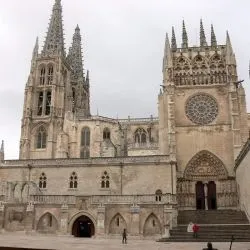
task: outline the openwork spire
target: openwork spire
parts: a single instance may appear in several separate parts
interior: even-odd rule
[[[202,20],[201,18],[200,23],[200,46],[202,47],[207,46],[207,43],[205,34]]]
[[[217,47],[217,42],[214,30],[213,25],[211,25],[211,46],[213,47]]]
[[[172,50],[176,50],[177,48],[177,46],[175,34],[174,27],[172,27],[172,31],[171,46]]]
[[[82,52],[81,43],[81,38],[80,29],[78,25],[76,26],[75,32],[73,36],[73,40],[72,45],[69,49],[68,57],[68,61],[72,68],[72,75],[71,75],[73,80],[82,80],[82,82],[84,77],[83,68]]]
[[[186,30],[185,25],[185,23],[183,19],[182,32],[182,48],[188,48],[188,39]]]
[[[55,0],[55,3],[53,7],[53,10],[46,38],[42,53],[42,55],[48,56],[53,55],[65,55],[64,44],[63,30],[62,17],[62,9],[61,0]]]

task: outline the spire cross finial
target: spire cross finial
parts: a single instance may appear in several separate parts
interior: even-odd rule
[[[183,23],[182,27],[183,25],[182,30],[182,48],[188,48],[188,39],[186,29],[184,20],[183,19]]]
[[[203,25],[202,18],[200,21],[200,46],[202,47],[207,46],[206,38]]]
[[[217,42],[214,30],[212,23],[211,26],[211,46],[213,47],[217,47]]]

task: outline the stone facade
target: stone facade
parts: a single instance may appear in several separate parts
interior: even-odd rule
[[[168,230],[177,225],[178,210],[191,209],[237,209],[239,204],[234,168],[236,157],[249,136],[249,115],[246,111],[246,105],[244,89],[237,77],[236,62],[228,33],[225,45],[217,45],[216,38],[212,26],[211,45],[207,44],[201,21],[200,47],[189,47],[186,29],[183,22],[183,37],[182,46],[178,48],[173,29],[171,45],[167,35],[163,63],[163,83],[159,96],[159,117],[118,119],[90,115],[89,72],[85,76],[83,68],[80,29],[76,27],[72,44],[66,56],[64,47],[61,0],[56,0],[43,50],[39,53],[38,39],[33,52],[30,74],[26,85],[21,129],[20,150],[20,160],[4,161],[4,144],[0,150],[0,178],[1,182],[0,195],[0,228],[10,231],[36,231],[42,233],[72,234],[78,236],[120,237],[124,227],[132,237],[157,237],[168,234]]]

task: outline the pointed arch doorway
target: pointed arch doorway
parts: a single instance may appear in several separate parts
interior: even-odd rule
[[[207,199],[208,209],[210,210],[217,209],[217,205],[216,192],[216,185],[214,181],[209,181],[209,183],[207,185]]]
[[[200,181],[199,180],[196,184],[196,209],[199,210],[204,210],[205,208],[205,199],[204,184]]]
[[[95,234],[95,229],[93,221],[87,216],[83,215],[79,217],[78,217],[75,221],[72,228],[72,235],[74,235],[76,237],[90,238],[91,237]]]

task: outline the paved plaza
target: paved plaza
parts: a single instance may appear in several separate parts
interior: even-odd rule
[[[0,246],[11,247],[36,248],[39,249],[45,248],[48,249],[66,250],[70,249],[85,249],[98,250],[102,249],[113,250],[125,249],[136,250],[144,249],[157,250],[200,250],[207,245],[204,243],[159,243],[152,240],[130,240],[127,245],[122,245],[121,240],[115,239],[92,239],[76,238],[68,236],[34,236],[11,234],[2,234],[0,237]],[[233,243],[232,250],[250,250],[250,243]],[[228,250],[231,243],[214,243],[214,247],[220,250]]]

